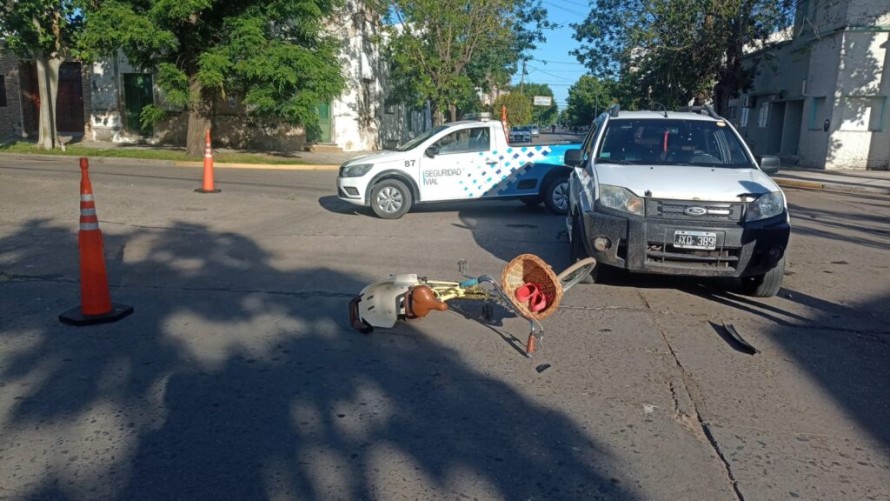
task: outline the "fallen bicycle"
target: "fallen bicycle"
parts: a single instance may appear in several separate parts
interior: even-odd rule
[[[429,279],[415,274],[393,274],[388,279],[367,285],[349,304],[350,321],[353,328],[368,335],[375,328],[393,328],[398,321],[421,319],[434,310],[448,311],[448,302],[454,300],[484,301],[483,316],[487,321],[492,319],[494,304],[500,304],[518,316],[528,320],[530,331],[526,344],[526,355],[531,356],[543,338],[543,328],[540,322],[554,313],[557,309],[564,293],[591,273],[597,262],[592,258],[580,260],[557,275],[547,263],[533,254],[523,254],[516,257],[505,266],[499,283],[488,275],[470,276],[466,275],[466,261],[459,262],[459,271],[465,280],[458,282]]]

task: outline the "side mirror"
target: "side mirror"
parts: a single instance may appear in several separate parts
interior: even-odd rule
[[[760,163],[760,167],[763,172],[769,175],[772,175],[778,173],[780,169],[780,158],[777,156],[762,156]]]
[[[439,150],[437,146],[432,146],[427,148],[424,152],[425,156],[430,157],[428,158],[433,158],[438,154]]]
[[[582,154],[580,149],[570,149],[566,151],[564,157],[564,164],[568,166],[575,167],[580,167],[583,159]]]

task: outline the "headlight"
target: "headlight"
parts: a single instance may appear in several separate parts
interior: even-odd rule
[[[643,199],[637,196],[627,189],[622,187],[611,185],[600,185],[599,203],[606,207],[638,215],[643,215],[644,211],[644,204]]]
[[[365,175],[373,166],[373,164],[354,164],[352,165],[345,165],[341,166],[339,173],[339,177],[360,177]]]
[[[785,201],[782,192],[772,192],[761,195],[755,200],[749,203],[747,207],[745,221],[755,221],[770,218],[782,214],[785,210]]]

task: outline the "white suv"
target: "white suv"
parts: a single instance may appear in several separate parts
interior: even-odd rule
[[[693,108],[688,111],[621,111],[616,105],[595,120],[580,149],[566,151],[565,164],[574,168],[569,180],[569,205],[566,222],[570,234],[572,259],[594,256],[600,266],[611,266],[635,272],[682,275],[739,277],[747,294],[764,297],[775,295],[781,287],[790,232],[789,217],[785,195],[768,174],[778,172],[779,158],[764,157],[760,166],[733,126],[708,107]]]

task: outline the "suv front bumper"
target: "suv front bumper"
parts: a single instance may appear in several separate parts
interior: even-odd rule
[[[593,212],[583,213],[583,244],[588,253],[601,263],[635,272],[683,275],[725,277],[743,277],[763,274],[775,267],[784,254],[790,235],[790,227],[784,215],[767,220],[740,224],[695,224],[687,220],[676,220],[627,217]],[[678,230],[711,232],[717,235],[716,249],[711,250],[682,249],[674,247],[674,232]],[[599,238],[607,238],[611,245],[599,251],[593,243]]]

